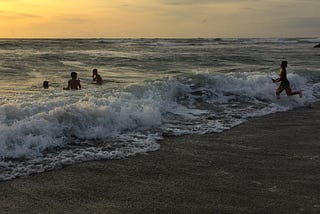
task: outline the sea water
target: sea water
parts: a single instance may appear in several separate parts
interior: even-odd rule
[[[0,181],[41,172],[84,161],[114,159],[122,158],[157,150],[160,146],[159,141],[167,136],[194,134],[199,135],[227,130],[255,116],[261,116],[279,111],[285,111],[317,101],[320,97],[320,51],[312,47],[320,42],[319,38],[292,38],[288,39],[83,39],[31,40],[11,39],[0,40]],[[296,96],[288,97],[283,93],[278,101],[275,96],[276,85],[270,78],[278,78],[280,60],[288,60],[288,78],[293,90],[303,90],[303,97]],[[77,72],[83,89],[75,91],[65,91],[62,87],[66,87],[72,71]],[[97,68],[104,81],[103,85],[92,84],[92,68]],[[41,86],[44,80],[49,81],[49,88],[45,89]]]

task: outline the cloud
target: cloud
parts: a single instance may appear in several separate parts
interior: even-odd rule
[[[306,28],[317,28],[318,30],[320,21],[320,16],[318,17],[294,17],[290,18],[286,21],[288,25],[289,26],[293,27]]]
[[[213,3],[212,0],[161,0],[159,1],[165,4],[172,5],[181,5],[198,4],[209,4]]]
[[[20,13],[12,12],[4,11],[0,11],[0,17],[3,18],[18,19],[35,18],[40,18],[40,16],[28,13]]]
[[[74,24],[82,25],[86,23],[90,23],[90,19],[89,21],[88,17],[84,17],[84,15],[61,15],[54,18],[57,20],[55,21],[67,23]]]
[[[258,0],[158,0],[159,2],[170,5],[211,5],[219,3],[237,3],[247,1],[247,2],[254,1],[260,1]]]

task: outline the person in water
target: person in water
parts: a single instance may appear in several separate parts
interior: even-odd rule
[[[102,77],[98,74],[98,70],[97,69],[93,69],[92,74],[93,72],[92,78],[93,76],[93,81],[97,82],[95,83],[101,85],[103,80],[102,81]]]
[[[68,86],[65,88],[62,89],[67,90],[74,90],[81,89],[81,86],[80,81],[81,80],[77,79],[77,73],[75,72],[71,72],[71,77],[72,79],[68,81]]]
[[[292,91],[290,87],[290,83],[287,78],[287,74],[286,69],[288,62],[286,61],[282,61],[281,64],[281,69],[279,74],[279,78],[276,79],[272,79],[272,80],[274,83],[279,82],[281,82],[279,86],[276,91],[276,95],[277,99],[280,99],[280,94],[284,89],[286,92],[287,96],[300,95],[298,96],[302,97],[302,93],[301,91],[297,91],[293,92]]]
[[[44,89],[48,89],[49,87],[49,82],[48,81],[44,81],[43,83],[43,87]]]

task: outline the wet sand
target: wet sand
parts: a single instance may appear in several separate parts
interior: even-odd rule
[[[162,141],[160,150],[152,153],[120,160],[90,162],[66,167],[62,169],[0,183],[0,213],[220,213],[320,213],[320,103],[306,107],[253,119],[230,130],[222,133],[198,136],[169,137]]]

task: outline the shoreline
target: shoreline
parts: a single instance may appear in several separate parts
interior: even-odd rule
[[[96,161],[67,166],[63,168],[9,181],[0,182],[1,193],[0,198],[0,213],[115,213],[320,213],[320,134],[320,101],[308,106],[255,118],[251,118],[246,122],[221,133],[216,133],[204,135],[189,135],[177,137],[167,137],[160,142],[160,150],[143,155],[117,160]]]

